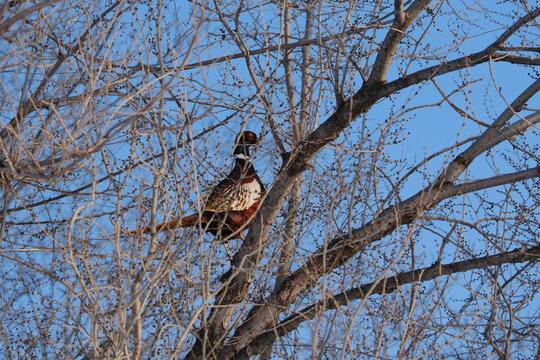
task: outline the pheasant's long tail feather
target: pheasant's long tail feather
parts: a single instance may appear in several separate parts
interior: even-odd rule
[[[156,226],[156,232],[160,232],[166,230],[172,230],[176,228],[183,228],[187,227],[194,226],[199,222],[199,214],[194,214],[183,218],[170,221]],[[151,227],[149,226],[144,228],[132,230],[127,233],[132,234],[151,233]]]
[[[187,216],[181,219],[181,226],[182,228],[194,226],[198,224],[199,222],[199,218],[200,218],[199,214],[192,214],[194,215]],[[200,220],[202,220],[203,224],[204,222],[204,218]],[[175,221],[178,222],[178,220]]]

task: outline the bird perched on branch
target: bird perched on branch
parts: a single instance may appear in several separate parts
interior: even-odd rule
[[[224,238],[242,238],[241,233],[249,227],[253,219],[253,215],[259,207],[261,200],[265,194],[265,189],[252,164],[249,155],[249,147],[257,143],[257,135],[250,131],[244,131],[237,135],[234,149],[235,161],[234,166],[229,175],[214,187],[205,204],[201,213],[194,214],[156,226],[156,231],[171,230],[177,228],[193,227],[200,224],[205,231]],[[130,233],[151,233],[151,226],[141,229],[130,231]]]

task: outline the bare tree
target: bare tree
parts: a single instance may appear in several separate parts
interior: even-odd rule
[[[174,1],[42,2],[13,0],[0,4],[1,178],[3,187],[1,210],[0,352],[4,358],[185,358],[234,359],[253,358],[539,358],[539,179],[539,4],[535,1],[466,2],[415,0],[336,2],[220,2]],[[229,172],[236,133],[245,129],[257,132],[263,140],[251,155],[268,191],[243,241],[231,241],[234,255],[230,261],[219,237],[204,233],[202,226],[141,234],[134,230],[173,220],[201,210],[211,189]]]

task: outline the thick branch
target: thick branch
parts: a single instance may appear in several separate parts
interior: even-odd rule
[[[273,317],[280,313],[285,309],[304,291],[315,284],[321,276],[344,264],[359,252],[363,250],[370,244],[393,232],[398,226],[412,223],[421,214],[446,199],[457,195],[536,177],[540,177],[540,167],[531,169],[513,174],[508,174],[461,185],[446,185],[436,189],[429,187],[401,203],[391,207],[382,212],[377,218],[360,228],[333,239],[327,247],[320,250],[309,258],[303,266],[288,277],[283,283],[282,287],[261,306],[253,309],[247,317],[247,321],[236,330],[234,343],[228,346],[229,353],[242,349],[235,344],[242,344],[246,347],[253,338],[249,334],[260,334]]]
[[[500,50],[505,41],[523,25],[540,15],[540,7],[522,17],[485,49],[479,52],[475,53],[430,67],[402,77],[389,83],[385,87],[385,91],[388,95],[405,88],[444,74],[478,65],[491,60],[502,60],[509,55],[500,54],[496,54],[496,51]]]
[[[410,6],[403,14],[403,5],[400,1],[396,1],[396,7],[395,12],[396,16],[392,27],[388,32],[379,50],[369,78],[366,85],[370,86],[385,81],[388,70],[397,47],[404,35],[407,28],[408,28],[421,12],[432,1],[428,0],[416,0]]]
[[[540,65],[540,58],[535,58],[503,54],[497,53],[493,55],[492,60],[496,61],[507,62],[513,64],[529,65],[533,65],[537,66]]]
[[[298,328],[303,323],[311,320],[322,311],[335,309],[340,306],[348,305],[354,300],[363,299],[376,294],[387,294],[393,292],[401,286],[417,282],[426,282],[442,276],[460,273],[472,270],[512,263],[521,263],[529,261],[537,261],[540,257],[540,245],[527,249],[517,249],[509,252],[443,265],[437,263],[429,267],[402,273],[358,287],[336,295],[330,301],[320,302],[310,306],[282,321],[279,325],[255,338],[251,343],[233,358],[238,359],[246,359],[261,352],[268,344]]]
[[[529,99],[540,91],[540,79],[539,78],[512,102],[508,108],[492,123],[492,127],[488,128],[470,147],[456,157],[449,165],[446,170],[434,183],[439,184],[443,182],[448,182],[453,183],[478,155],[491,148],[497,144],[505,140],[513,137],[529,128],[533,124],[540,120],[540,111],[529,116],[516,124],[521,125],[517,131],[510,129],[510,134],[501,137],[503,133],[499,129],[507,123],[513,115],[520,111],[522,107]]]
[[[337,138],[342,131],[359,115],[368,111],[378,100],[404,88],[422,81],[431,77],[473,65],[466,57],[454,63],[424,72],[419,76],[407,77],[385,85],[375,82],[372,86],[368,82],[351,98],[337,107],[336,111],[301,143],[291,153],[268,193],[252,226],[241,248],[234,257],[231,272],[226,276],[227,282],[218,295],[211,316],[215,316],[220,312],[244,299],[252,277],[252,270],[256,265],[259,252],[264,248],[264,242],[277,215],[279,210],[296,179],[309,165],[312,158],[326,145]],[[399,225],[411,223],[422,213],[444,199],[440,195],[442,191],[448,191],[454,185],[446,184],[440,187],[428,187],[405,202],[389,208],[365,226],[348,236],[335,239],[329,246],[335,251],[328,254],[324,262],[321,255],[314,256],[300,269],[291,275],[283,284],[280,290],[262,306],[254,308],[248,319],[236,332],[234,341],[227,345],[220,354],[220,358],[227,359],[264,331],[274,318],[296,299],[299,294],[315,283],[321,275],[341,265],[368,245],[394,231]],[[490,45],[479,57],[487,57],[486,62],[493,50]],[[540,8],[525,17],[529,19],[540,14]],[[506,31],[494,44],[509,35]],[[516,23],[524,22],[523,18]]]

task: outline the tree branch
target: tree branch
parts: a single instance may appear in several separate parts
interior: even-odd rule
[[[388,32],[382,44],[378,53],[370,75],[367,81],[367,87],[372,86],[378,83],[384,82],[393,57],[397,47],[404,35],[406,30],[413,22],[421,12],[431,1],[429,0],[417,0],[413,2],[405,12],[403,12],[403,1],[395,0],[395,18],[392,27]]]
[[[539,111],[516,123],[513,127],[509,127],[505,132],[509,132],[506,136],[499,129],[506,124],[513,115],[520,111],[523,105],[533,96],[540,91],[540,77],[516,98],[510,105],[492,124],[470,147],[456,157],[434,183],[436,185],[446,182],[453,183],[460,175],[472,162],[479,154],[491,148],[497,144],[507,139],[512,138],[527,129],[533,124],[540,120],[540,111]]]
[[[251,334],[260,334],[266,325],[293,302],[299,294],[315,284],[321,276],[342,265],[373,242],[380,239],[394,231],[399,226],[409,224],[416,220],[420,214],[444,200],[457,195],[536,177],[540,177],[540,166],[517,173],[502,175],[465,184],[457,185],[449,185],[435,189],[429,186],[416,195],[401,203],[386,209],[378,217],[362,227],[337,237],[309,258],[302,267],[294,272],[284,281],[282,286],[276,293],[269,297],[263,305],[253,308],[247,317],[247,321],[239,327],[235,334],[235,340],[224,350],[228,350],[226,358],[230,358],[233,353],[242,349],[235,344],[242,344],[246,347],[254,337],[250,337]]]
[[[265,240],[280,209],[296,178],[308,167],[311,160],[322,148],[333,140],[361,114],[367,112],[378,100],[404,88],[434,76],[472,65],[468,58],[463,58],[450,65],[443,65],[419,72],[422,76],[411,76],[383,85],[373,80],[366,82],[354,96],[338,106],[334,113],[293,150],[268,192],[241,248],[234,256],[231,269],[225,277],[227,281],[217,295],[212,312],[224,312],[226,308],[243,300],[251,282],[253,269],[256,265],[259,252],[264,248]],[[312,256],[305,264],[286,279],[279,290],[262,306],[254,308],[247,317],[247,321],[237,329],[234,340],[225,346],[219,356],[223,359],[228,359],[264,331],[274,318],[296,299],[298,295],[317,282],[320,276],[343,264],[369,244],[393,232],[399,225],[411,223],[422,213],[444,199],[440,194],[454,186],[450,184],[433,187],[429,186],[408,200],[387,209],[369,223],[349,235],[336,238],[329,245],[328,249],[334,250],[327,253],[325,258],[319,254]],[[515,22],[521,24],[540,14],[540,8]],[[486,62],[494,49],[492,44],[478,56],[479,60],[486,57]],[[373,75],[375,80],[385,73],[385,65],[381,64],[378,69],[379,75]],[[493,44],[498,44],[511,33],[507,31]],[[390,57],[389,52],[379,60],[383,62]],[[424,7],[424,2],[415,2],[409,9],[415,5]],[[515,23],[511,28],[516,28]]]
[[[521,248],[509,252],[443,265],[438,263],[426,268],[405,272],[358,287],[336,295],[329,300],[312,305],[287,318],[274,328],[258,336],[247,346],[234,356],[234,359],[246,359],[261,352],[266,346],[266,344],[274,342],[278,337],[282,337],[295,330],[303,323],[311,320],[323,311],[336,309],[340,306],[349,305],[352,301],[366,298],[373,295],[390,293],[404,285],[419,282],[426,282],[440,277],[488,267],[512,263],[521,263],[529,261],[537,261],[540,257],[540,245],[525,250]]]
[[[497,50],[500,50],[503,43],[523,25],[540,15],[540,8],[537,8],[518,20],[513,25],[491,44],[482,51],[436,65],[402,77],[386,84],[384,91],[387,96],[402,89],[440,75],[481,64],[490,60],[502,60],[509,55],[495,55]]]
[[[10,17],[0,24],[0,35],[4,32],[9,30],[10,27],[16,22],[20,20],[24,19],[32,13],[40,10],[46,7],[52,6],[54,4],[62,0],[49,0],[30,7],[25,9],[18,13]]]
[[[16,132],[21,125],[24,118],[31,110],[33,107],[34,102],[38,100],[51,78],[58,70],[65,60],[77,52],[86,40],[91,31],[96,25],[105,20],[105,17],[123,2],[120,0],[112,4],[91,23],[86,30],[76,42],[74,46],[70,48],[67,54],[59,54],[56,62],[47,72],[44,76],[41,82],[28,100],[24,101],[20,104],[14,117],[0,132],[0,138],[4,139],[10,133],[16,136]],[[113,18],[117,16],[122,12],[120,10],[114,14]],[[114,23],[112,20],[110,23]]]

